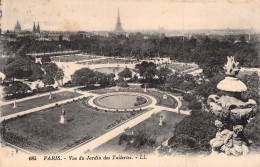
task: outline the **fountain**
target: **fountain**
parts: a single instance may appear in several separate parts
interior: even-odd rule
[[[212,148],[212,153],[224,153],[227,155],[232,155],[236,156],[248,154],[250,144],[243,134],[243,131],[247,124],[253,117],[256,111],[255,110],[257,105],[255,101],[251,99],[247,101],[243,101],[241,97],[241,93],[247,90],[247,86],[237,78],[235,77],[239,71],[238,62],[235,61],[233,56],[226,58],[228,59],[227,63],[224,68],[227,76],[223,80],[218,83],[217,88],[224,91],[224,95],[220,96],[216,95],[209,95],[207,102],[210,107],[210,111],[214,113],[217,117],[215,124],[218,130],[215,138],[210,141],[210,144]]]

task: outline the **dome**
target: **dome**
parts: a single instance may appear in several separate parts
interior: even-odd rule
[[[218,89],[230,92],[242,92],[247,90],[247,86],[241,81],[237,79],[239,78],[229,77],[225,77],[225,79],[219,82],[217,86]]]

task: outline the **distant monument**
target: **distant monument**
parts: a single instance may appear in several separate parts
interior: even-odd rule
[[[120,16],[119,7],[118,10],[118,14],[116,26],[114,30],[114,33],[117,34],[124,34],[124,31],[121,24]]]
[[[16,32],[20,32],[21,30],[21,26],[18,20],[17,20],[16,24],[14,28],[15,33]]]
[[[227,77],[223,80],[218,83],[217,88],[223,91],[224,95],[220,96],[216,95],[210,95],[207,102],[210,107],[210,111],[214,113],[217,117],[217,120],[215,122],[215,126],[217,127],[218,131],[215,138],[210,141],[210,144],[212,148],[212,153],[224,153],[227,155],[232,155],[236,156],[248,154],[249,150],[250,142],[244,137],[243,131],[246,126],[256,113],[257,104],[254,100],[250,99],[247,101],[241,100],[241,93],[247,90],[247,86],[237,78],[235,76],[239,74],[238,62],[235,62],[234,57],[227,57],[228,61],[224,68],[226,72]]]

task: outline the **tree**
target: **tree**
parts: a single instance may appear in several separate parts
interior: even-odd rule
[[[244,75],[241,79],[247,86],[248,90],[242,93],[242,98],[246,100],[250,99],[254,99],[259,105],[260,93],[260,78],[257,72],[252,73],[254,74],[248,75]]]
[[[56,74],[55,75],[55,79],[58,83],[60,86],[60,82],[61,80],[61,85],[63,85],[64,72],[63,71],[61,68],[58,68],[58,70]]]
[[[5,68],[4,72],[7,78],[12,78],[14,81],[14,77],[15,78],[21,79],[30,77],[32,74],[31,64],[34,63],[31,60],[24,56],[17,56],[15,60],[8,64],[6,70]]]
[[[124,79],[128,78],[132,78],[132,72],[129,68],[125,68],[124,70],[119,73],[118,74],[119,77]]]
[[[83,68],[81,69],[80,69],[76,71],[75,72],[72,76],[72,82],[73,82],[77,85],[82,85],[86,87],[87,86],[91,84],[92,84],[96,83],[96,79],[95,76],[96,76],[94,72],[88,68]]]
[[[157,72],[156,65],[152,62],[143,61],[141,64],[136,64],[135,68],[138,72],[140,75],[141,76],[145,79],[153,79],[153,78],[156,74]]]
[[[44,73],[39,65],[35,63],[32,63],[31,66],[32,74],[28,79],[31,81],[35,81],[39,79],[41,80],[43,77],[43,75]]]
[[[180,86],[184,81],[184,77],[177,73],[174,73],[174,74],[170,76],[167,78],[165,84],[166,82],[165,88],[169,90],[173,90],[175,88],[180,88]]]
[[[43,65],[43,67],[47,75],[52,75],[53,77],[56,76],[56,72],[57,73],[59,68],[58,67],[55,63],[49,62],[51,63],[47,63]]]
[[[171,75],[172,74],[172,70],[166,67],[162,67],[161,69],[160,67],[157,73],[158,77],[159,77],[160,83],[164,83],[166,80],[167,76]]]
[[[208,112],[202,111],[194,111],[188,116],[184,117],[184,118],[181,122],[177,123],[173,133],[174,133],[173,137],[169,140],[169,143],[176,153],[177,152],[184,154],[189,153],[202,153],[200,152],[210,153],[211,149],[209,142],[214,137],[216,133],[216,129],[214,125],[215,119],[216,121],[216,116],[213,114]]]
[[[55,82],[54,77],[51,75],[45,74],[43,77],[42,83],[43,81],[44,85],[44,86],[49,85],[53,85]]]
[[[26,84],[19,81],[17,81],[13,82],[10,86],[6,86],[4,89],[5,94],[13,94],[11,95],[22,94],[27,93],[27,91],[31,90],[29,86]]]

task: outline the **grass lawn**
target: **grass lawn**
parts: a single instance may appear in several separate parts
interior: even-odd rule
[[[49,100],[49,95],[43,96],[36,98],[28,100],[23,101],[21,102],[17,102],[17,108],[13,108],[13,104],[5,105],[0,107],[1,115],[2,116],[4,116],[19,112],[38,107],[52,103],[76,97],[81,95],[82,94],[72,92],[64,91],[65,92],[61,92],[53,94],[52,95],[52,99]]]
[[[155,145],[159,145],[166,140],[170,138],[173,134],[174,128],[175,128],[175,124],[181,121],[185,116],[186,115],[178,114],[173,112],[165,111],[161,111],[161,112],[154,115],[149,118],[141,123],[130,129],[128,133],[134,131],[145,131],[146,134],[151,138],[155,139],[156,142]],[[120,135],[102,145],[94,150],[94,152],[104,152],[116,152],[120,153],[125,152],[125,145],[119,145],[118,142],[121,135]],[[161,114],[164,118],[164,119],[165,124],[163,126],[159,126],[159,121]]]
[[[111,58],[107,58],[105,59],[97,60],[89,62],[88,63],[89,65],[96,64],[114,64],[119,63],[123,64],[126,63],[130,63],[134,61],[130,60],[120,59]]]
[[[68,55],[70,56],[65,56],[51,57],[51,60],[54,61],[58,61],[60,60],[62,62],[71,62],[85,60],[95,59],[96,58],[95,56],[85,55],[80,56],[78,55]]]
[[[155,97],[157,101],[157,105],[160,105],[168,107],[175,108],[177,105],[177,101],[173,98],[169,96],[167,96],[167,99],[163,99],[164,92],[150,91],[144,92],[142,88],[119,88],[122,93],[122,91],[129,92],[135,92],[149,95]],[[101,94],[116,92],[116,90],[112,89],[99,89],[91,91],[92,93]]]
[[[189,71],[184,72],[184,74],[186,74],[199,70],[200,68],[198,66],[198,68],[187,70]]]
[[[177,101],[173,98],[169,96],[167,96],[167,99],[163,99],[163,95],[165,95],[161,92],[153,91],[149,91],[145,93],[148,94],[154,97],[154,99],[155,97],[157,101],[157,105],[160,105],[172,108],[176,108],[178,104],[177,105]]]
[[[51,152],[58,152],[63,149],[67,147],[68,144],[74,143],[79,140],[86,136],[97,137],[107,132],[104,130],[107,126],[107,125],[129,114],[130,113],[114,113],[98,112],[93,109],[87,108],[83,101],[77,101],[72,103],[64,105],[60,107],[45,111],[41,111],[26,115],[22,116],[18,118],[8,120],[3,124],[9,129],[8,132],[12,133],[20,137],[24,138],[33,143],[42,147]],[[63,107],[65,109],[68,123],[66,124],[60,124],[59,122]],[[35,152],[34,148],[30,148],[30,146],[24,146],[20,143],[13,143],[16,145]]]
[[[176,64],[170,64],[166,66],[168,67],[168,68],[176,70],[178,72],[180,72],[193,68],[194,66],[187,64],[188,65]]]

